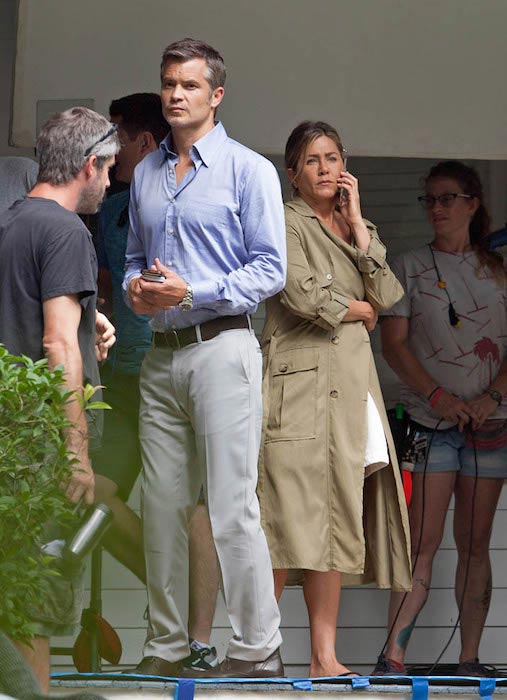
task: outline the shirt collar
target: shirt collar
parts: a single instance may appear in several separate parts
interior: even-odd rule
[[[291,209],[300,215],[305,217],[318,219],[318,217],[314,210],[299,196],[295,195],[293,199],[287,202],[285,206]],[[376,226],[371,222],[369,220],[363,219],[366,226],[370,231],[376,232]]]
[[[195,142],[190,150],[190,154],[194,162],[201,161],[209,167],[218,152],[220,147],[227,137],[227,134],[221,122],[216,122],[214,128],[205,134],[202,138]],[[164,158],[169,157],[176,160],[178,156],[174,149],[171,131],[161,143],[159,147]]]
[[[312,218],[317,218],[316,214],[310,206],[299,196],[295,195],[293,199],[286,203],[286,206],[290,208],[300,215]]]

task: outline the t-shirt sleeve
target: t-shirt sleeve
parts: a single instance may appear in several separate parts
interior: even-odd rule
[[[388,310],[381,313],[381,316],[396,316],[410,318],[411,312],[410,291],[407,282],[407,277],[406,260],[405,256],[401,255],[396,258],[391,265],[391,269],[394,274],[403,287],[404,293],[403,297]]]
[[[96,292],[96,257],[91,238],[87,231],[82,229],[68,230],[54,235],[41,252],[41,280],[40,284],[42,301],[61,296],[77,294],[83,307],[87,306],[91,298]]]

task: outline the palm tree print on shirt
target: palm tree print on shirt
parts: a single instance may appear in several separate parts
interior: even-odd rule
[[[483,337],[475,343],[473,353],[483,362],[488,362],[489,378],[489,383],[491,384],[493,377],[493,372],[492,367],[493,361],[496,365],[500,364],[499,350],[498,345],[493,342],[489,337]]]

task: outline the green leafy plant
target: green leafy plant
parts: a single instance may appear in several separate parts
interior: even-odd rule
[[[68,479],[73,460],[66,447],[65,432],[69,425],[65,412],[65,405],[73,394],[65,389],[63,368],[48,369],[46,360],[34,361],[24,356],[13,356],[0,344],[0,629],[12,639],[27,642],[34,636],[29,615],[30,606],[36,603],[51,576],[59,576],[54,557],[45,555],[41,548],[47,541],[48,524],[70,528],[76,521],[75,505],[67,499],[61,485]],[[89,402],[96,388],[88,386],[84,389],[83,406],[88,409],[108,407],[101,402]]]

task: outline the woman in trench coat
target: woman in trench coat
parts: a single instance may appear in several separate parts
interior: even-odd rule
[[[290,570],[303,571],[303,588],[310,619],[311,651],[310,677],[347,675],[351,672],[335,658],[336,624],[342,583],[376,583],[377,587],[408,591],[411,585],[409,533],[404,494],[370,344],[369,332],[375,327],[377,312],[390,308],[404,293],[385,261],[386,252],[373,225],[362,219],[357,179],[344,169],[342,144],[336,130],[324,122],[304,122],[293,130],[286,147],[285,162],[295,196],[286,206],[288,269],[286,288],[267,302],[267,316],[262,339],[264,359],[264,419],[258,489],[264,528],[270,546],[277,598],[281,597]]]

